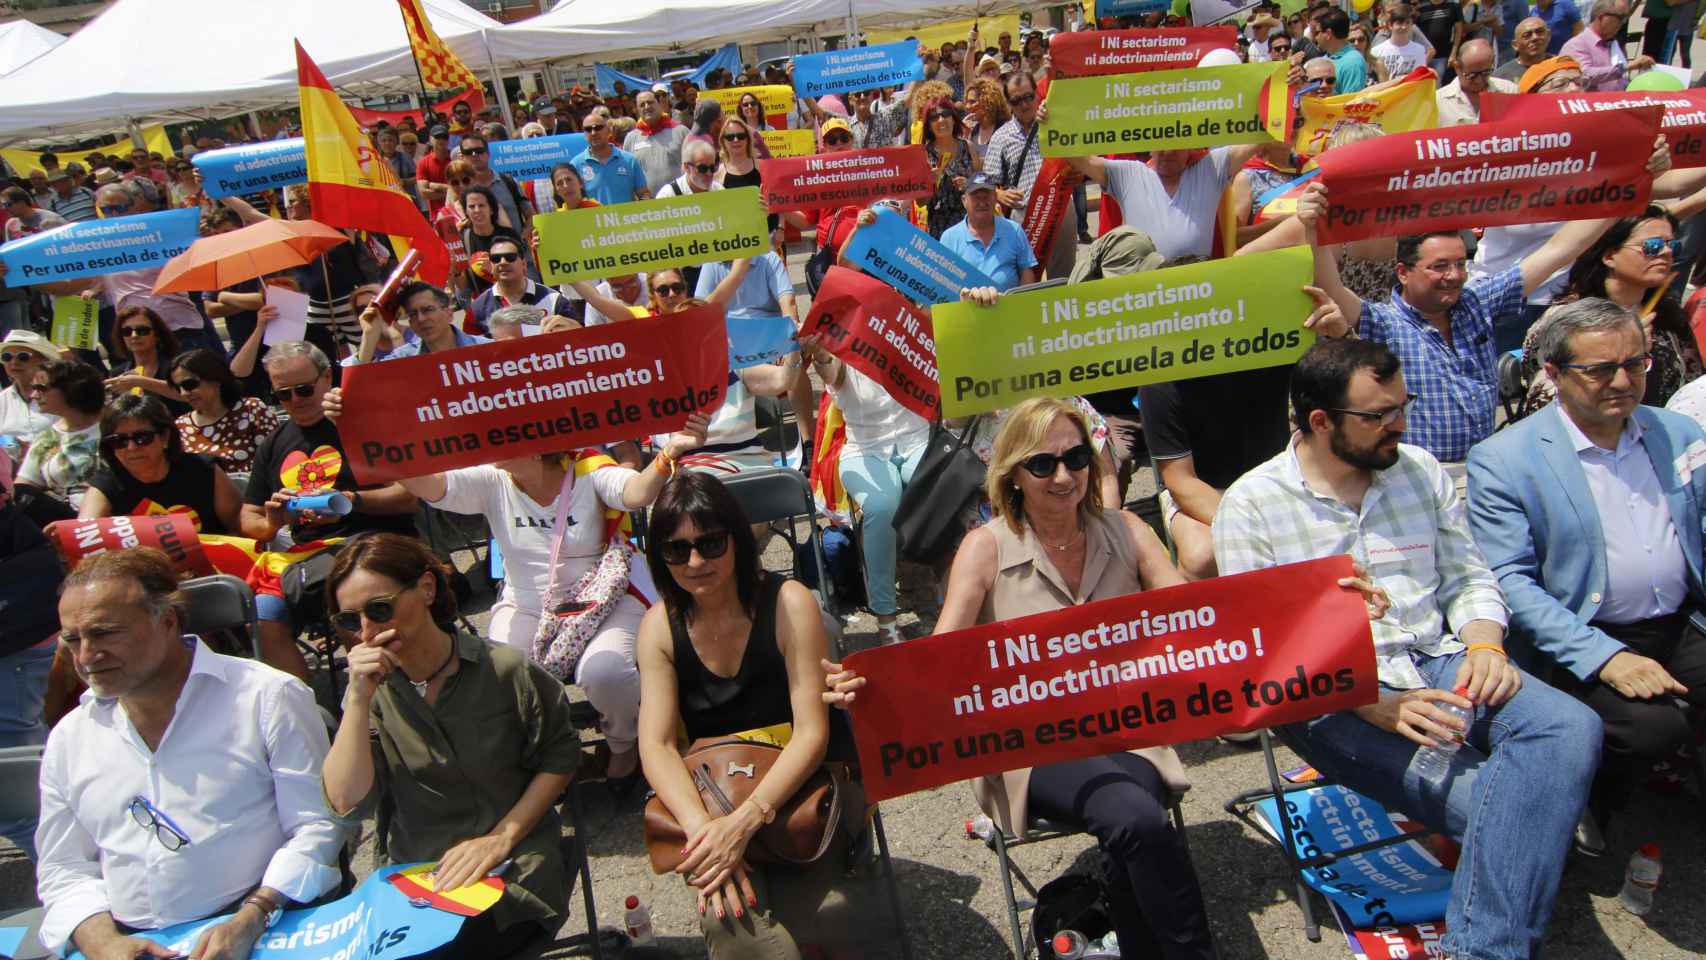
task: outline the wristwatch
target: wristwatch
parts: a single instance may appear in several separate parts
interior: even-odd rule
[[[264,929],[270,929],[276,925],[281,917],[283,910],[282,905],[263,893],[258,891],[245,898],[242,905],[254,905],[260,910],[264,921]]]

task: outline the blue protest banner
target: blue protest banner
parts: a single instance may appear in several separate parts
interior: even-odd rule
[[[270,141],[198,153],[191,162],[202,175],[207,196],[214,199],[307,182],[307,172],[304,139],[298,138]]]
[[[620,71],[606,64],[595,64],[595,87],[601,96],[617,96],[615,83],[620,80],[629,94],[649,89],[659,81]],[[725,45],[693,71],[682,78],[701,89],[705,88],[707,75],[716,69],[727,69],[733,74],[740,74],[742,65],[738,45],[733,42]]]
[[[1095,0],[1095,15],[1097,19],[1112,17],[1143,15],[1156,12],[1164,12],[1170,9],[1170,0]]]
[[[900,85],[910,81],[924,79],[924,70],[916,42],[901,41],[877,46],[854,47],[817,54],[798,55],[794,59],[793,83],[795,91],[802,97],[820,97],[830,94]]]
[[[909,299],[926,304],[958,301],[961,288],[995,285],[993,281],[973,266],[922,231],[909,224],[899,215],[887,209],[878,209],[876,223],[858,228],[844,252],[845,259],[866,273],[887,283]]]
[[[183,252],[197,239],[200,215],[198,207],[179,209],[73,223],[0,246],[0,260],[8,270],[8,284],[18,286],[76,277],[161,267],[171,258]]]
[[[347,896],[318,907],[284,911],[277,923],[258,937],[249,960],[398,960],[423,954],[456,938],[465,917],[408,896],[388,879],[406,868],[398,866],[377,870]],[[180,956],[189,956],[203,930],[230,919],[230,914],[151,931],[139,931],[132,935],[158,943]],[[84,954],[72,951],[67,960],[79,960]]]
[[[551,168],[560,163],[566,163],[587,148],[587,138],[582,132],[511,140],[492,141],[488,144],[490,168],[499,173],[507,174],[519,180],[548,179]]]
[[[730,369],[741,369],[769,362],[798,349],[793,322],[790,318],[776,314],[752,313],[737,313],[726,316],[725,322],[730,352]]]

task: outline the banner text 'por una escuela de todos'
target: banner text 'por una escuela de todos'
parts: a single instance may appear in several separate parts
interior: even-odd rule
[[[756,186],[671,197],[569,210],[535,216],[539,240],[539,266],[546,282],[557,284],[763,254],[769,244],[765,210]]]
[[[954,417],[1008,407],[1033,396],[1068,396],[1281,365],[1295,361],[1314,342],[1314,333],[1302,325],[1315,306],[1302,287],[1313,282],[1313,259],[1307,247],[1298,247],[1005,295],[989,308],[962,301],[934,306],[932,318],[938,351],[943,416]]]
[[[1269,142],[1288,139],[1286,69],[1285,63],[1257,63],[1052,81],[1047,92],[1048,119],[1041,129],[1041,152],[1047,158]]]
[[[728,380],[729,349],[722,308],[708,305],[665,316],[632,320],[346,368],[343,383],[344,413],[337,425],[351,466],[362,483],[371,484],[501,460],[674,431],[695,411],[713,412],[721,405]]]
[[[872,802],[988,774],[1294,722],[1375,702],[1379,694],[1372,637],[1362,595],[1336,584],[1353,573],[1351,557],[1337,556],[1113,598],[855,653],[845,663],[868,680],[850,711],[867,791]]]

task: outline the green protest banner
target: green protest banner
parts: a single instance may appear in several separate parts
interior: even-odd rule
[[[539,235],[539,266],[546,282],[555,284],[749,256],[764,252],[769,244],[765,210],[758,187],[745,187],[660,199],[585,208],[535,216],[534,223]]]
[[[1303,326],[1315,303],[1301,288],[1313,282],[1313,260],[1308,247],[1298,247],[1002,296],[994,307],[981,307],[963,300],[932,307],[943,417],[954,417],[998,409],[1037,396],[1067,396],[1274,366],[1295,361],[1314,342],[1315,334]]]
[[[1057,78],[1049,85],[1046,101],[1048,122],[1042,126],[1042,152],[1045,157],[1066,157],[1267,142],[1288,139],[1286,65],[1283,61],[1069,79]]]
[[[100,301],[76,296],[55,296],[53,300],[53,316],[49,340],[62,347],[75,349],[94,350],[98,348],[98,318]]]

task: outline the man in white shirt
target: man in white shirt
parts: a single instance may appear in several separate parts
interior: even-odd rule
[[[167,956],[165,949],[127,935],[131,931],[156,929],[232,912],[231,918],[204,931],[192,954],[202,960],[243,960],[286,905],[315,901],[336,887],[343,833],[330,817],[319,782],[329,745],[324,723],[305,684],[258,661],[215,654],[193,635],[185,635],[175,572],[165,555],[149,548],[96,554],[66,577],[60,602],[61,642],[90,691],[50,734],[42,762],[37,884],[44,911],[39,937],[44,946],[60,956],[76,949],[93,958]]]
[[[1482,39],[1474,39],[1463,42],[1452,61],[1457,74],[1453,81],[1436,92],[1439,127],[1480,123],[1481,97],[1488,92],[1513,94],[1517,92],[1516,84],[1493,76],[1494,50],[1490,43]]]

